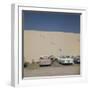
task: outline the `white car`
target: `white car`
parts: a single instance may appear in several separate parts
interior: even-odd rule
[[[69,56],[62,56],[64,57],[59,57],[58,60],[59,63],[62,64],[74,64],[74,59]]]
[[[50,66],[52,63],[51,59],[50,59],[46,56],[42,56],[44,57],[40,57],[39,61],[39,65],[42,66]]]

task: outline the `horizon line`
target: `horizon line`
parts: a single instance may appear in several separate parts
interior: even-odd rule
[[[30,29],[32,30],[28,29],[23,30],[26,31],[32,31],[36,32],[34,31],[41,32],[39,31],[44,32],[56,32],[69,33],[80,34],[80,32],[71,32],[63,31],[59,31],[55,30],[57,31],[47,30],[36,30]]]

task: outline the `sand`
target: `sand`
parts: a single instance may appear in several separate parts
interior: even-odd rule
[[[66,55],[75,56],[80,55],[80,34],[76,33],[72,33],[60,32],[48,32],[42,31],[28,30],[24,30],[24,55],[25,61],[27,61],[31,63],[33,61],[37,62],[39,60],[40,56],[47,56],[51,55],[58,56]]]
[[[62,65],[60,63],[58,67],[51,66],[45,67],[40,67],[36,69],[30,69],[24,68],[24,77],[33,77],[46,76],[62,76],[75,75],[80,75],[80,64],[69,65],[65,66],[67,65]]]

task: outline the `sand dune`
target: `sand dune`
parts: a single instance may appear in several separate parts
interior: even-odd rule
[[[32,62],[32,60],[37,61],[38,61],[39,57],[45,55],[53,55],[57,56],[64,55],[72,55],[77,56],[75,55],[80,55],[80,34],[74,33],[58,32],[52,32],[38,31],[24,30],[24,56],[26,61]]]

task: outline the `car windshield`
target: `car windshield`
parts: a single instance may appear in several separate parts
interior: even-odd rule
[[[66,56],[66,58],[70,58],[70,56]]]

